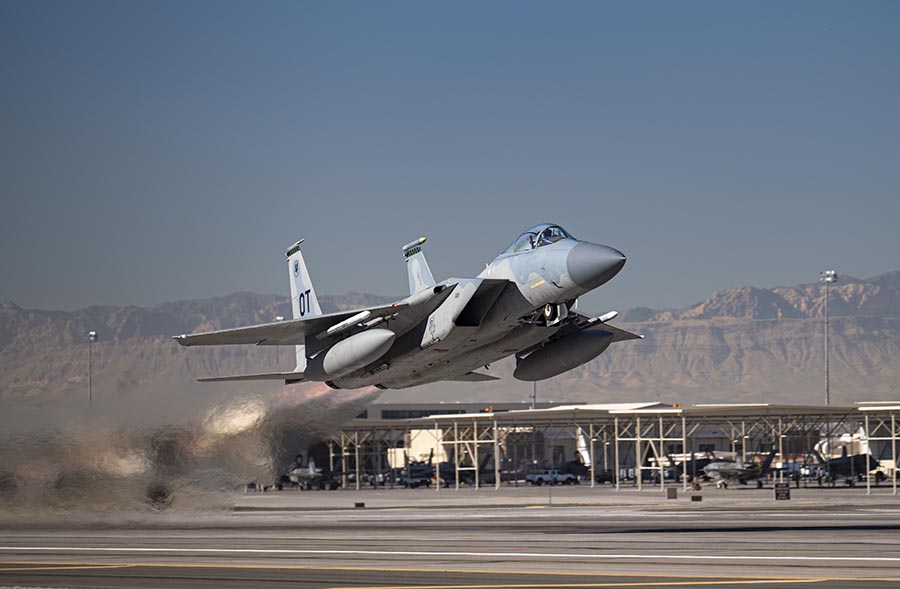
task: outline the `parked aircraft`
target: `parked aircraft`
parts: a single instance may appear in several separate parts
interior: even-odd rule
[[[174,337],[182,346],[239,344],[295,346],[297,363],[294,371],[204,378],[200,381],[282,380],[286,383],[320,381],[333,388],[356,388],[373,385],[381,389],[410,387],[441,380],[475,382],[498,380],[493,376],[474,370],[513,354],[518,362],[513,377],[527,381],[545,380],[579,366],[600,355],[611,343],[643,337],[608,325],[616,312],[591,317],[575,312],[577,298],[611,280],[623,267],[627,258],[614,248],[575,239],[559,225],[541,224],[526,230],[475,278],[451,278],[436,284],[423,252],[424,237],[402,247],[408,271],[409,296],[391,304],[323,315],[301,251],[302,239],[287,250],[287,263],[290,277],[293,320]]]
[[[487,453],[481,459],[477,467],[479,484],[493,484],[495,481],[495,471],[493,465],[493,454]],[[450,461],[440,462],[437,472],[440,474],[444,486],[448,487],[456,483],[457,474],[455,463]],[[461,466],[458,475],[460,484],[474,485],[476,477],[475,474],[475,468]]]
[[[590,446],[586,436],[583,430],[580,426],[576,426],[576,446],[575,459],[558,465],[558,470],[562,473],[574,474],[577,478],[587,475],[591,472],[591,463]]]
[[[734,461],[718,458],[718,460],[713,452],[705,452],[698,454],[693,452],[690,457],[679,462],[671,455],[667,456],[669,465],[668,469],[673,471],[677,480],[683,476],[687,476],[689,481],[693,481],[697,476],[709,480],[703,471],[708,465],[714,462],[725,463]]]
[[[880,465],[880,461],[873,456],[866,453],[857,454],[850,456],[848,454],[846,446],[842,446],[842,452],[840,457],[826,460],[817,450],[816,454],[820,462],[817,466],[822,472],[826,473],[831,477],[841,477],[850,480],[854,479],[862,481],[869,471],[877,469]]]
[[[427,460],[412,460],[406,452],[404,456],[405,464],[402,474],[402,483],[407,487],[414,488],[422,486],[430,486],[435,476],[434,461],[434,452],[433,448],[430,452]]]
[[[757,463],[745,464],[742,458],[738,457],[737,461],[718,461],[709,463],[702,471],[715,482],[718,488],[726,488],[730,482],[737,482],[744,484],[751,480],[756,480],[758,489],[762,487],[761,478],[768,473],[776,452],[773,448],[761,465]]]
[[[316,466],[314,459],[310,456],[306,468],[298,464],[289,472],[288,477],[291,482],[297,485],[302,489],[309,490],[315,487],[322,489],[328,488],[332,490],[336,489],[338,484],[335,478],[321,468]]]

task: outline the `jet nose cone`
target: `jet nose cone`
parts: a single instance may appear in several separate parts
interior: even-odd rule
[[[605,283],[614,277],[624,266],[626,258],[622,252],[607,246],[585,242],[581,242],[571,249],[567,258],[567,270],[572,280],[579,286],[587,290],[593,289]]]

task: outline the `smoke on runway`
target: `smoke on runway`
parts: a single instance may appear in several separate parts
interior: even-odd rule
[[[336,391],[320,384],[297,384],[267,394],[212,396],[203,401],[181,399],[177,394],[161,395],[153,399],[108,401],[103,404],[68,403],[4,404],[0,421],[0,503],[4,516],[67,518],[74,522],[103,521],[121,513],[154,512],[182,509],[223,509],[230,494],[250,482],[268,484],[284,472],[293,458],[338,429],[340,425],[356,416],[380,394],[378,390]]]

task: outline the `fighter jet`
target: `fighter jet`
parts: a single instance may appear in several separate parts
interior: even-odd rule
[[[863,481],[866,474],[879,468],[880,461],[866,452],[852,455],[848,455],[847,446],[842,446],[841,456],[836,458],[825,459],[816,449],[815,453],[819,460],[819,464],[814,466],[818,467],[822,472],[826,473],[831,477],[842,477],[845,479]]]
[[[296,464],[294,468],[288,473],[287,478],[301,489],[306,490],[310,490],[314,488],[335,490],[338,486],[338,481],[329,473],[324,471],[321,467],[317,467],[314,459],[310,457],[305,468],[300,464]]]
[[[282,380],[287,384],[310,381],[323,382],[336,390],[374,386],[381,389],[399,389],[440,381],[479,382],[497,380],[496,376],[474,371],[513,354],[516,358],[515,379],[533,382],[553,377],[584,364],[603,353],[611,343],[643,337],[608,325],[617,312],[591,317],[575,312],[577,298],[610,281],[624,267],[626,256],[612,247],[578,240],[557,224],[541,224],[524,231],[475,278],[450,278],[437,284],[423,253],[424,236],[402,247],[408,273],[409,296],[391,304],[323,315],[301,251],[302,239],[290,247],[286,254],[290,282],[293,320],[174,337],[182,346],[242,344],[295,346],[297,364],[294,371],[200,378],[205,381]]]
[[[708,478],[703,471],[709,464],[716,462],[732,462],[727,460],[716,459],[714,452],[704,452],[699,455],[696,453],[691,453],[690,457],[683,459],[679,463],[671,454],[667,454],[668,468],[676,473],[676,478],[680,479],[681,477],[686,476],[688,481],[693,481],[698,475],[708,480]]]
[[[761,478],[767,474],[774,458],[776,452],[774,448],[767,456],[762,465],[755,463],[749,465],[744,463],[743,459],[739,457],[736,461],[722,461],[710,462],[702,471],[716,483],[717,488],[726,488],[730,482],[738,482],[745,485],[751,480],[756,480],[758,489],[762,487]]]

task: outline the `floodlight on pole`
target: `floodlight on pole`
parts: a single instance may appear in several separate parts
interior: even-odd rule
[[[89,342],[89,402],[92,402],[92,348],[94,343],[98,338],[96,331],[90,330],[86,335]]]
[[[834,270],[827,270],[819,273],[820,277],[820,282],[824,283],[825,293],[824,318],[824,339],[825,361],[825,400],[826,406],[830,405],[829,357],[830,353],[829,344],[829,284],[834,283],[838,281],[838,276]]]

